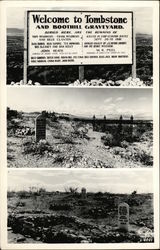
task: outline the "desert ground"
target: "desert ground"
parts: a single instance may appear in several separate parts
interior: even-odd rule
[[[18,114],[9,116],[7,122],[7,131],[8,135],[7,150],[8,167],[18,167],[16,168],[26,167],[30,168],[35,167],[44,167],[53,168],[57,167],[74,168],[134,168],[153,167],[152,145],[153,139],[152,123],[133,125],[133,134],[131,139],[129,129],[129,125],[124,125],[124,132],[120,137],[118,127],[116,124],[111,126],[107,125],[106,129],[100,128],[94,131],[92,123],[75,120],[70,116],[61,114],[50,114],[46,121],[46,140],[35,141],[35,118],[40,113],[16,113]]]
[[[135,191],[130,194],[115,194],[107,192],[99,192],[95,193],[91,192],[87,192],[85,197],[75,188],[69,187],[63,192],[49,192],[42,188],[36,190],[33,186],[29,191],[8,192],[8,241],[11,243],[89,243],[98,243],[139,242],[143,242],[138,230],[144,227],[153,232],[153,195],[149,193],[147,194],[137,194]],[[121,202],[127,202],[130,208],[129,229],[128,233],[117,227],[118,210],[118,204]],[[153,242],[153,236],[149,239],[145,239],[149,242]]]

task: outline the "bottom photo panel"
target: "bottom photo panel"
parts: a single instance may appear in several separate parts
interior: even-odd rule
[[[112,169],[108,170],[34,170],[17,170],[13,169],[8,171],[8,193],[7,191],[8,219],[7,225],[8,233],[8,243],[33,243],[37,244],[50,243],[54,244],[57,243],[84,243],[88,244],[99,243],[154,243],[154,220],[153,197],[153,184],[152,171],[136,170],[116,170]]]

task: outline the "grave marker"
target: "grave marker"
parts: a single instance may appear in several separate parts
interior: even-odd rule
[[[95,130],[96,118],[94,114],[93,117],[93,132]]]
[[[44,140],[46,139],[46,115],[45,117],[46,112],[44,111],[43,110],[42,114],[38,115],[36,118],[36,123],[35,136],[36,142],[39,142],[41,139]]]
[[[118,207],[118,225],[119,229],[121,229],[127,231],[128,231],[129,225],[129,205],[126,203],[120,203]]]
[[[86,197],[86,188],[82,188],[81,191],[82,198],[85,199]]]

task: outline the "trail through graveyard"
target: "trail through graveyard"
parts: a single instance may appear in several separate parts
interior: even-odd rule
[[[105,133],[94,131],[92,130],[94,129],[89,129],[87,135],[90,138],[79,146],[78,144],[78,147],[77,145],[78,151],[80,147],[82,151],[82,157],[81,161],[78,162],[78,167],[85,167],[104,168],[111,168],[122,167],[126,167],[126,165],[129,167],[134,167],[139,166],[132,162],[124,158],[121,158],[121,156],[117,154],[118,155],[114,155],[113,150],[108,147],[110,146],[104,146],[103,141],[102,143],[101,137],[105,135]]]

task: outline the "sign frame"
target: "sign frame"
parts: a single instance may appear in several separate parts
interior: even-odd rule
[[[135,41],[134,34],[133,28],[134,30],[134,24],[133,20],[134,16],[133,15],[133,11],[81,11],[65,10],[67,11],[59,10],[27,10],[26,13],[27,13],[26,22],[27,25],[24,25],[28,27],[26,27],[26,31],[24,31],[24,36],[27,37],[23,39],[26,40],[26,49],[27,53],[26,58],[27,56],[26,64],[27,66],[32,67],[43,67],[50,66],[48,67],[63,66],[76,66],[99,65],[129,65],[133,67],[134,63],[134,45]],[[52,64],[42,65],[41,64],[35,65],[29,65],[29,26],[29,16],[31,12],[37,12],[45,12],[64,13],[85,13],[106,13],[126,13],[131,14],[131,52],[131,63],[123,64],[110,64],[106,63],[94,64],[88,64],[84,63],[78,64],[54,64],[56,65]]]

